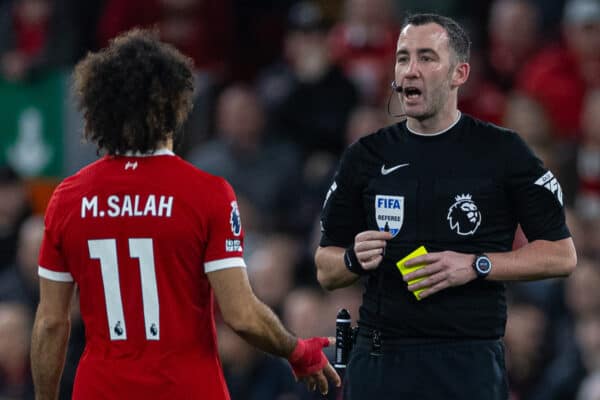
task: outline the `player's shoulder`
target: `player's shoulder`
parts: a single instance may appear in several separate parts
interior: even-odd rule
[[[229,204],[235,197],[235,193],[230,183],[223,177],[212,174],[199,168],[193,164],[177,156],[178,169],[179,175],[178,180],[182,183],[181,192],[187,198],[195,202],[196,205],[208,206],[209,205]]]
[[[179,157],[175,157],[179,165],[181,174],[185,175],[187,181],[192,184],[198,184],[207,189],[213,190],[217,189],[225,190],[229,190],[231,186],[225,178],[212,174],[199,168],[190,162]]]
[[[98,173],[105,161],[104,157],[84,166],[73,174],[63,179],[53,192],[53,197],[64,197],[78,190],[82,182],[84,182],[91,176]]]
[[[184,190],[189,189],[188,192],[213,192],[217,190],[229,190],[230,185],[224,178],[217,176],[211,174],[198,168],[192,164],[178,156],[160,156],[161,168],[165,168],[166,173],[160,176],[169,176],[170,184]],[[82,190],[86,190],[96,182],[96,177],[113,172],[110,157],[104,157],[83,167],[74,174],[66,178],[59,184],[55,190],[55,196],[67,196],[71,194],[76,194]]]
[[[73,174],[63,179],[54,189],[48,203],[46,210],[45,215],[64,214],[76,209],[73,204],[81,200],[81,193],[85,191],[86,183],[89,177],[97,173],[98,166],[103,163],[103,157],[83,167]]]

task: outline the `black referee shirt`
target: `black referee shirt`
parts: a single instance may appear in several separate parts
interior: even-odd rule
[[[496,338],[503,335],[506,318],[504,286],[501,282],[474,280],[465,285],[446,289],[418,302],[407,288],[395,263],[423,244],[429,252],[449,250],[465,253],[510,251],[518,222],[530,241],[541,239],[552,241],[567,238],[570,234],[566,226],[560,185],[516,133],[462,114],[457,124],[442,133],[430,137],[409,132],[404,122],[387,127],[361,139],[346,150],[326,199],[322,214],[322,236],[320,245],[346,247],[352,244],[356,234],[365,230],[388,230],[395,235],[388,243],[382,265],[364,279],[365,288],[358,325],[371,329],[379,329],[385,337],[462,338]]]

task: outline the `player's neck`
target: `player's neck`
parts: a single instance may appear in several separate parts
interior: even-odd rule
[[[429,118],[421,120],[409,117],[407,119],[407,127],[412,133],[423,135],[435,135],[446,131],[457,123],[461,115],[460,111],[455,107],[453,107],[448,110],[445,110]]]
[[[130,150],[123,153],[116,152],[116,155],[135,156],[161,155],[164,154],[173,154],[173,140],[174,139],[170,138],[165,141],[156,143],[154,151],[145,153],[142,153],[138,151]]]
[[[167,141],[157,143],[156,148],[156,150],[167,150],[171,152],[173,152],[174,144],[173,145],[173,140],[174,139],[170,138],[166,140]]]

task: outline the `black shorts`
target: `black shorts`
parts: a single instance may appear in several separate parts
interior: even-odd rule
[[[504,346],[501,340],[480,340],[413,342],[401,341],[390,344],[383,343],[379,351],[373,351],[371,338],[359,336],[352,351],[344,379],[344,400],[368,400],[408,399],[431,400],[508,400],[508,388],[504,358]]]

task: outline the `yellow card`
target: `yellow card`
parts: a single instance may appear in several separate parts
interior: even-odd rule
[[[425,266],[427,264],[419,264],[409,267],[405,266],[405,262],[411,259],[428,253],[424,246],[421,246],[415,250],[411,253],[396,263],[396,265],[402,276],[417,270]],[[427,288],[421,288],[413,293],[418,301],[420,299],[420,294]],[[409,286],[426,278],[421,277],[412,280],[408,282]]]

